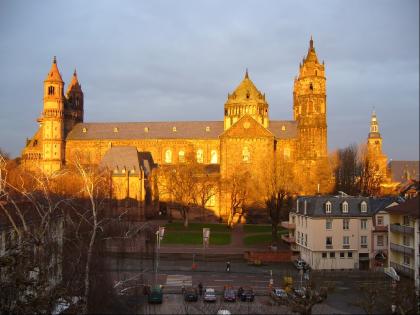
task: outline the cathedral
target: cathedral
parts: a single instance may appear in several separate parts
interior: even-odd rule
[[[90,123],[84,121],[84,99],[82,89],[75,71],[66,91],[55,57],[44,84],[43,110],[39,121],[39,129],[32,138],[27,140],[26,146],[22,152],[22,164],[28,168],[36,168],[50,174],[60,170],[75,159],[76,155],[81,156],[85,163],[94,164],[108,163],[116,172],[128,169],[135,173],[142,170],[146,173],[145,166],[141,161],[141,154],[148,154],[155,166],[174,165],[184,162],[188,153],[193,155],[197,163],[211,166],[214,172],[221,178],[228,178],[240,167],[245,168],[257,178],[262,167],[269,165],[275,161],[292,166],[296,172],[307,184],[300,193],[313,193],[326,190],[316,177],[317,170],[328,160],[326,82],[324,62],[319,62],[312,38],[306,56],[300,64],[298,75],[294,78],[293,99],[293,120],[277,120],[271,119],[266,95],[255,86],[247,70],[244,77],[235,90],[228,94],[224,107],[224,121],[176,121],[154,122],[110,122]],[[379,133],[371,130],[372,144],[378,148]],[[219,196],[216,201],[209,203],[220,210],[223,197]],[[135,196],[145,194],[137,191],[142,189],[137,186]],[[131,162],[121,162],[131,156]]]

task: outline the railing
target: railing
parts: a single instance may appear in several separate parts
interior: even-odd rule
[[[392,262],[390,264],[391,268],[392,267],[399,273],[405,275],[409,277],[414,278],[414,270],[406,266],[402,265]]]
[[[391,250],[399,252],[404,254],[408,254],[412,256],[414,256],[414,249],[409,247],[408,247],[393,243],[390,243],[390,248]]]
[[[384,225],[379,226],[377,225],[375,226],[374,227],[374,232],[387,232],[388,230],[388,225],[382,226]]]
[[[414,228],[409,226],[402,225],[396,224],[391,224],[390,227],[391,232],[394,232],[408,234],[413,234],[414,232]]]
[[[349,249],[350,247],[350,245],[348,244],[343,244],[342,248],[345,249]]]
[[[287,221],[283,221],[282,223],[281,221],[281,226],[285,228],[286,229],[294,229],[296,228],[296,224],[295,223],[291,223]]]
[[[332,249],[333,247],[334,246],[330,244],[326,244],[326,248],[328,249]]]

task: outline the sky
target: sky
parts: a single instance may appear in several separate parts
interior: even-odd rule
[[[299,63],[305,55],[312,35],[319,60],[325,60],[327,83],[328,146],[330,151],[355,143],[364,143],[368,135],[371,111],[375,108],[379,122],[384,152],[392,160],[419,160],[419,0],[295,1],[81,1],[10,1],[2,0],[0,6],[0,148],[14,156],[18,156],[25,145],[25,139],[33,136],[38,127],[36,121],[42,110],[43,82],[50,68],[53,56],[57,56],[57,62],[64,81],[68,84],[75,67],[84,92],[85,122],[114,121],[223,120],[223,107],[227,97],[241,81],[247,67],[251,79],[260,91],[266,94],[271,120],[292,120],[293,79],[298,73]]]

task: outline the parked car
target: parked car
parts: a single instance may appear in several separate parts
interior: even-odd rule
[[[163,295],[162,288],[160,287],[153,287],[148,295],[148,302],[151,303],[162,303],[163,299]]]
[[[250,302],[254,301],[255,294],[254,293],[252,288],[251,287],[247,287],[243,289],[243,291],[240,296],[241,301],[250,301]]]
[[[227,287],[225,287],[223,297],[224,295],[224,301],[233,302],[237,301],[236,300],[236,297],[235,292],[233,288],[234,287],[229,286]]]
[[[206,288],[204,292],[204,294],[203,298],[205,302],[215,302],[216,300],[216,296],[214,288]]]
[[[306,292],[305,288],[294,288],[293,290],[293,294],[294,293],[296,297],[304,299],[305,297],[306,299]]]
[[[285,290],[280,288],[273,288],[270,294],[270,295],[275,301],[282,302],[287,301],[285,300],[289,297],[288,296]]]
[[[197,289],[190,287],[186,289],[184,295],[184,300],[188,302],[194,302],[198,301],[198,296]]]

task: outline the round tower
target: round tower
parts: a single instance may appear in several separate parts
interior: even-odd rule
[[[65,100],[63,92],[64,84],[57,66],[56,57],[54,56],[53,62],[50,70],[44,82],[44,87],[43,110],[42,116],[39,120],[42,128],[42,168],[46,173],[50,174],[61,169],[64,162],[64,106]]]
[[[262,94],[255,86],[249,77],[248,70],[246,70],[245,77],[231,95],[229,92],[227,100],[224,106],[224,130],[227,130],[243,116],[247,114],[254,118],[258,122],[266,128],[268,128],[269,123],[268,110],[268,104],[265,99],[265,94]]]
[[[312,37],[311,36],[308,52],[306,57],[300,65],[299,74],[295,79],[293,97],[294,103],[293,107],[294,117],[298,124],[298,143],[299,147],[298,154],[298,158],[305,160],[314,160],[320,158],[324,158],[328,156],[327,147],[326,96],[326,86],[325,67],[324,63],[320,64],[316,54]]]

